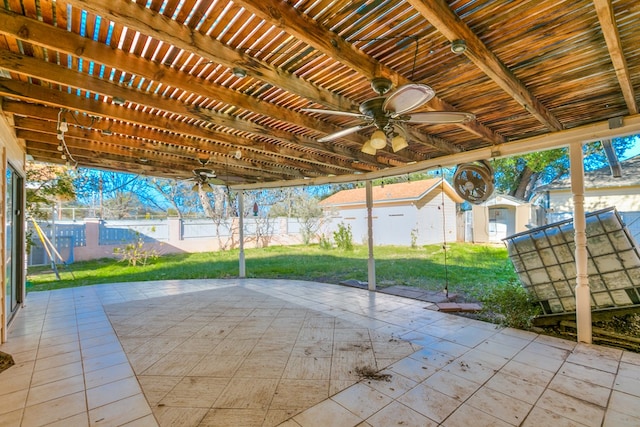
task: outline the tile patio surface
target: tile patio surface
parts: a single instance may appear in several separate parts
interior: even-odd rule
[[[426,309],[430,303],[356,288],[299,281],[252,279],[143,282],[103,285],[28,294],[26,305],[9,329],[9,341],[0,347],[0,351],[12,354],[17,364],[0,374],[0,426],[293,426],[531,426],[640,426],[640,354],[567,341],[512,329],[498,329],[493,325]]]

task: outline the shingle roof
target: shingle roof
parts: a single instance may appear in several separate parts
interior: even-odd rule
[[[584,179],[585,188],[621,187],[628,186],[640,185],[640,154],[620,162],[622,170],[622,177],[618,178],[613,178],[609,165],[593,171],[585,172]],[[535,191],[539,192],[544,191],[569,189],[571,186],[570,177],[566,177],[554,181],[544,186],[540,187]]]
[[[440,182],[439,178],[375,186],[372,189],[372,197],[374,202],[407,201],[414,201],[422,198],[431,191],[438,189]],[[320,206],[343,205],[365,203],[366,199],[365,188],[354,188],[356,189],[343,190],[328,197],[320,202]],[[460,203],[463,201],[455,193],[450,185],[445,180],[445,192],[456,202]]]

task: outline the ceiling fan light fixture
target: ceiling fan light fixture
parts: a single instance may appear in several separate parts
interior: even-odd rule
[[[396,152],[408,147],[408,143],[405,137],[401,135],[397,135],[392,138],[391,142],[393,151]]]
[[[457,39],[458,40],[453,40],[450,47],[452,52],[459,55],[464,53],[467,49],[467,46],[465,40]]]
[[[387,139],[386,135],[383,131],[378,129],[372,135],[370,141],[370,145],[375,149],[381,149],[385,148],[387,143]]]
[[[373,155],[375,155],[377,150],[373,147],[372,146],[370,141],[367,141],[362,147],[361,151],[366,154]]]
[[[242,78],[243,78],[247,76],[247,71],[244,69],[239,67],[235,67],[232,69],[232,73],[235,77]]]

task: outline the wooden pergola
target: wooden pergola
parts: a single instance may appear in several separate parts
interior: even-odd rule
[[[380,1],[172,0],[8,0],[0,11],[0,92],[2,113],[6,115],[29,156],[40,161],[129,172],[160,177],[187,178],[203,165],[214,170],[217,178],[235,190],[362,180],[569,145],[575,174],[576,217],[580,216],[581,144],[640,132],[637,94],[640,87],[640,3],[636,0],[521,0],[384,0]],[[370,82],[383,76],[397,88],[410,83],[428,84],[436,95],[418,111],[472,112],[474,120],[451,124],[406,124],[408,147],[394,153],[390,144],[370,155],[361,151],[375,127],[326,140],[322,138],[362,122],[356,116],[307,112],[305,108],[358,112],[359,104],[376,96]]]

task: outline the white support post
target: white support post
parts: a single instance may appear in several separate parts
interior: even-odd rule
[[[575,289],[576,299],[576,310],[577,338],[578,342],[591,343],[592,339],[591,298],[588,276],[588,261],[586,227],[586,221],[584,205],[584,170],[582,144],[570,144],[570,163],[571,185],[573,196],[574,210],[573,214],[576,269],[576,285]]]
[[[244,248],[244,192],[239,190],[238,195],[238,211],[239,227],[239,278],[246,278],[246,268]]]
[[[373,237],[373,226],[372,207],[373,203],[372,196],[372,181],[367,179],[365,188],[366,192],[367,223],[368,235],[368,291],[376,291],[376,283],[375,262],[373,250],[373,246],[374,242]]]

